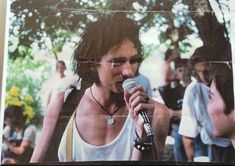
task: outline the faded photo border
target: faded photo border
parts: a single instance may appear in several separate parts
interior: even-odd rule
[[[7,64],[9,64],[8,59],[9,59],[8,54],[8,49],[9,22],[10,2],[6,0],[0,0],[0,24],[3,28],[0,29],[0,79],[0,83],[1,104],[0,102],[1,110],[1,122],[0,127],[1,125],[0,131],[2,131],[4,124],[3,126],[4,121],[5,97],[7,89],[6,81],[7,73]],[[156,72],[156,78],[151,77],[155,74],[151,73],[157,70],[160,70],[160,66],[163,62],[163,55],[166,48],[160,48],[162,51],[153,53],[154,54],[161,54],[161,58],[155,56],[155,60],[153,57],[147,55],[145,60],[143,64],[140,69],[140,72],[145,74],[149,78],[152,85],[152,89],[156,90],[161,84],[157,81],[161,79],[160,72]],[[233,74],[235,71],[234,67],[235,57],[235,19],[233,19],[230,26],[229,33],[230,40],[232,53],[232,58],[230,62],[233,67]],[[49,57],[43,59],[49,59],[45,61],[49,64],[46,66],[49,72],[41,74],[37,72],[37,77],[43,77],[44,80],[40,82],[41,87],[37,87],[39,91],[45,82],[47,77],[48,79],[52,73],[54,69],[55,62],[51,56],[45,55]],[[71,59],[66,59],[65,63],[68,67],[68,74],[72,75],[72,70]],[[66,54],[72,54],[71,49],[73,47],[72,45],[67,48],[58,48],[58,50],[54,50],[50,48],[52,50],[53,54],[57,54],[53,51],[56,51],[66,49],[70,50]],[[191,56],[194,50],[191,50],[183,55],[187,59]],[[43,110],[41,116],[37,121],[42,128],[42,118],[44,113]],[[161,60],[162,63],[159,63],[155,66],[151,63],[156,60]],[[231,6],[231,12],[230,10],[231,15],[235,15],[235,7]],[[58,54],[57,60],[66,57],[66,55]],[[143,40],[147,40],[153,34],[149,33],[151,34],[146,34],[147,38],[143,37]],[[194,45],[194,49],[198,46],[201,46],[200,41],[196,41],[198,45]],[[96,165],[96,163],[90,162],[84,164]],[[2,135],[0,141],[0,146],[2,149]],[[37,50],[39,54],[51,54],[49,53],[42,53],[38,50]],[[121,162],[119,164],[124,164],[122,163],[133,165],[129,163]],[[73,42],[76,42],[78,39],[75,37]],[[51,85],[47,84],[47,88],[51,88]],[[169,161],[169,163],[175,164],[174,161]],[[43,105],[43,101],[40,101],[40,105]],[[235,79],[233,75],[233,84],[235,81]],[[66,9],[68,13],[71,9]],[[158,101],[158,96],[154,96]],[[151,161],[152,165],[155,162]],[[174,34],[172,31],[172,36]],[[159,164],[164,164],[163,162]],[[234,88],[233,91],[235,92]],[[173,39],[174,41],[174,35]],[[94,11],[89,11],[92,12]],[[43,57],[38,57],[41,58]]]
[[[4,101],[5,87],[6,69],[7,49],[8,31],[8,12],[10,9],[9,3],[7,3],[7,0],[1,0],[0,3],[0,22],[1,26],[0,31],[0,96],[0,109],[3,110],[4,110]],[[1,111],[0,116],[0,133],[2,133],[3,126],[4,112],[5,111]],[[0,142],[0,147],[2,147],[2,137],[1,135]],[[1,155],[1,150],[0,153]]]

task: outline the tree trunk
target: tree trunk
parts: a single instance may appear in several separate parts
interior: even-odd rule
[[[224,24],[219,23],[211,6],[209,2],[209,0],[193,1],[184,0],[185,4],[189,5],[190,14],[193,20],[194,20],[199,31],[199,35],[204,45],[209,44],[214,46],[216,54],[210,56],[213,56],[212,59],[219,60],[231,60],[231,45],[228,38],[225,37],[227,30]]]

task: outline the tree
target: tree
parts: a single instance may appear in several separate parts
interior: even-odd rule
[[[51,51],[55,54],[55,59],[58,59],[58,54],[66,42],[71,41],[72,36],[79,36],[88,22],[96,20],[101,15],[105,13],[111,13],[118,12],[127,14],[131,18],[137,21],[142,31],[146,31],[152,27],[158,28],[160,32],[160,36],[157,36],[161,42],[169,46],[180,47],[181,51],[187,51],[186,47],[190,47],[188,40],[188,36],[197,32],[204,44],[211,43],[217,48],[219,53],[217,57],[222,57],[219,55],[225,55],[223,50],[227,50],[225,59],[231,59],[231,53],[230,44],[225,35],[227,31],[225,26],[217,21],[210,4],[208,0],[197,1],[191,0],[124,0],[120,1],[108,0],[94,0],[90,1],[86,0],[31,0],[12,0],[11,9],[12,15],[11,19],[10,34],[18,39],[18,45],[22,45],[31,48],[33,43],[38,44],[39,48],[44,49],[50,44],[52,45]],[[10,52],[10,58],[18,58],[19,46],[14,51]],[[219,48],[217,43],[220,43]],[[221,4],[219,0],[216,1]]]
[[[223,24],[219,23],[212,9],[211,5],[208,0],[198,1],[194,1],[190,3],[186,0],[182,1],[188,4],[190,10],[193,11],[197,11],[196,13],[192,13],[190,14],[193,19],[196,23],[196,25],[199,31],[199,35],[202,40],[204,45],[209,44],[213,45],[217,54],[214,55],[214,59],[219,60],[231,60],[231,45],[229,40],[228,35],[227,29],[225,25],[225,21]],[[216,0],[218,4],[221,5],[219,1],[220,0]]]

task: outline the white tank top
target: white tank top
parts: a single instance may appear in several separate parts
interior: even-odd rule
[[[77,131],[75,121],[73,123],[73,161],[87,161],[108,160],[130,160],[134,146],[135,132],[135,127],[133,119],[128,115],[123,127],[117,137],[109,143],[104,145],[98,146],[96,146],[89,144],[82,139]],[[66,149],[66,136],[65,131],[61,140],[58,152],[58,157],[61,162],[65,161]]]

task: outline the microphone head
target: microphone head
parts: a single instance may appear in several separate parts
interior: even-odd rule
[[[123,89],[129,92],[134,86],[136,86],[137,83],[134,78],[129,78],[125,80],[122,85]]]

